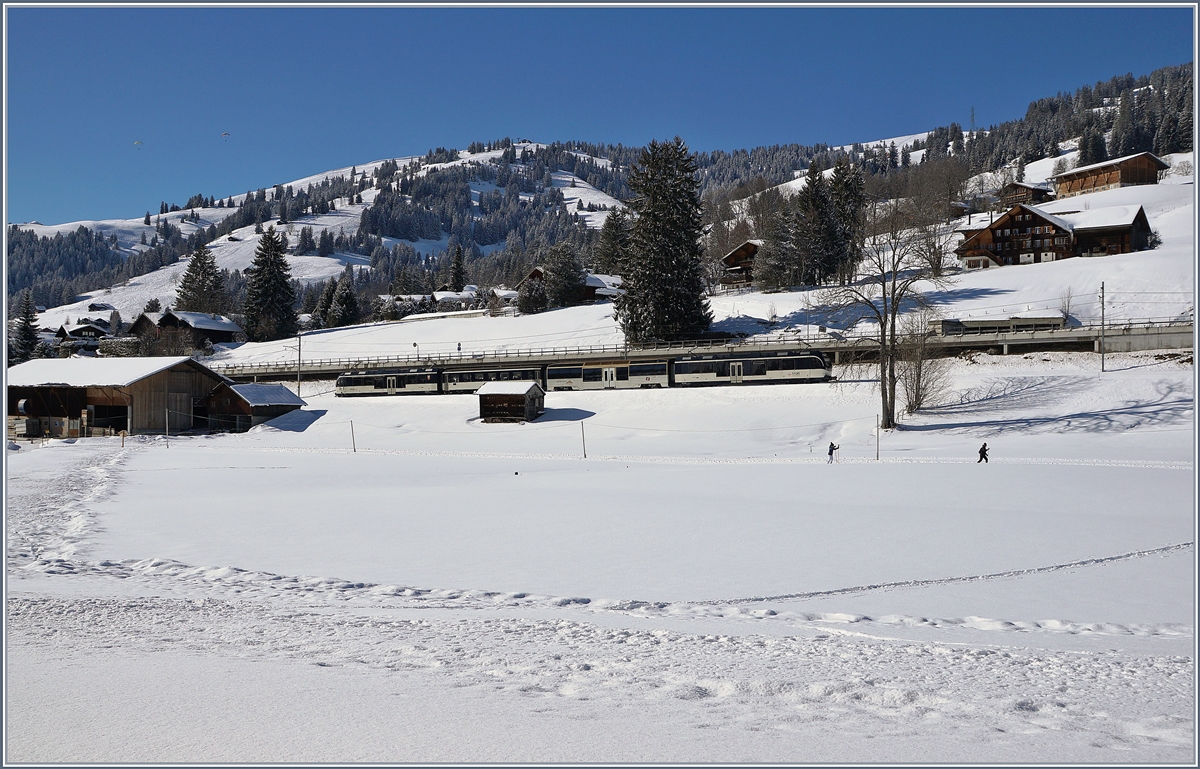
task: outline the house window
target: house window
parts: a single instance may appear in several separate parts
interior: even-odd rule
[[[1042,230],[1043,229],[1039,226],[1040,227],[1035,227],[1034,230],[1035,234],[1041,234]]]

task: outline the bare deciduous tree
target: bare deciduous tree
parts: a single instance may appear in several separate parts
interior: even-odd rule
[[[936,314],[931,308],[922,307],[918,311],[905,315],[901,321],[901,333],[898,345],[899,379],[904,398],[905,412],[911,414],[926,406],[934,405],[944,394],[949,384],[949,362],[942,354],[942,350],[933,344],[933,326],[937,319]]]
[[[918,233],[910,206],[899,200],[891,199],[876,204],[870,212],[858,281],[829,290],[830,302],[846,310],[856,310],[877,326],[874,336],[878,346],[880,395],[881,399],[881,428],[895,428],[896,392],[902,333],[898,323],[902,312],[925,305],[924,292],[927,288],[940,287],[950,282],[945,276],[934,276],[917,249]]]

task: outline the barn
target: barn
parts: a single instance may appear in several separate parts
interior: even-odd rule
[[[537,382],[523,381],[488,381],[475,392],[479,396],[480,418],[485,422],[514,422],[531,421],[544,412],[544,400],[545,392]]]
[[[750,285],[753,281],[753,266],[758,249],[763,245],[763,241],[755,239],[745,241],[723,257],[724,273],[720,280],[722,286],[728,288],[736,288]]]
[[[30,436],[81,437],[125,431],[131,434],[173,432],[192,429],[196,404],[227,380],[188,356],[145,358],[95,358],[35,359],[7,369],[7,414],[10,433]]]
[[[237,384],[222,383],[204,400],[203,407],[210,429],[243,432],[257,425],[305,406],[306,402],[284,385],[267,383]]]
[[[1159,174],[1171,166],[1150,152],[1143,152],[1073,169],[1051,177],[1055,190],[1055,196],[1059,200],[1087,193],[1128,186],[1151,184],[1157,184]]]

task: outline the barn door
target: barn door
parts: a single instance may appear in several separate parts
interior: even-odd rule
[[[603,384],[605,389],[612,389],[616,387],[616,368],[604,368],[602,371],[602,376]]]
[[[193,424],[192,399],[189,393],[182,393],[170,392],[168,396],[168,423],[170,431],[190,430]]]
[[[729,365],[730,383],[739,384],[743,382],[743,364],[740,362],[731,362]]]

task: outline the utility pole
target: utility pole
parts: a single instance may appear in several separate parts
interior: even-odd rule
[[[876,436],[876,460],[879,461],[879,423],[880,419],[878,413],[876,416],[876,430],[875,428]]]
[[[1105,285],[1102,281],[1100,292],[1101,316],[1101,337],[1100,341],[1101,365],[1102,374],[1105,370]]]
[[[301,335],[298,331],[297,338],[297,389],[296,393],[299,398],[300,395],[301,371],[301,363],[302,359],[301,352]]]
[[[586,438],[583,421],[580,422],[581,430],[581,436],[583,451],[583,458],[586,459],[587,458],[586,451]]]

